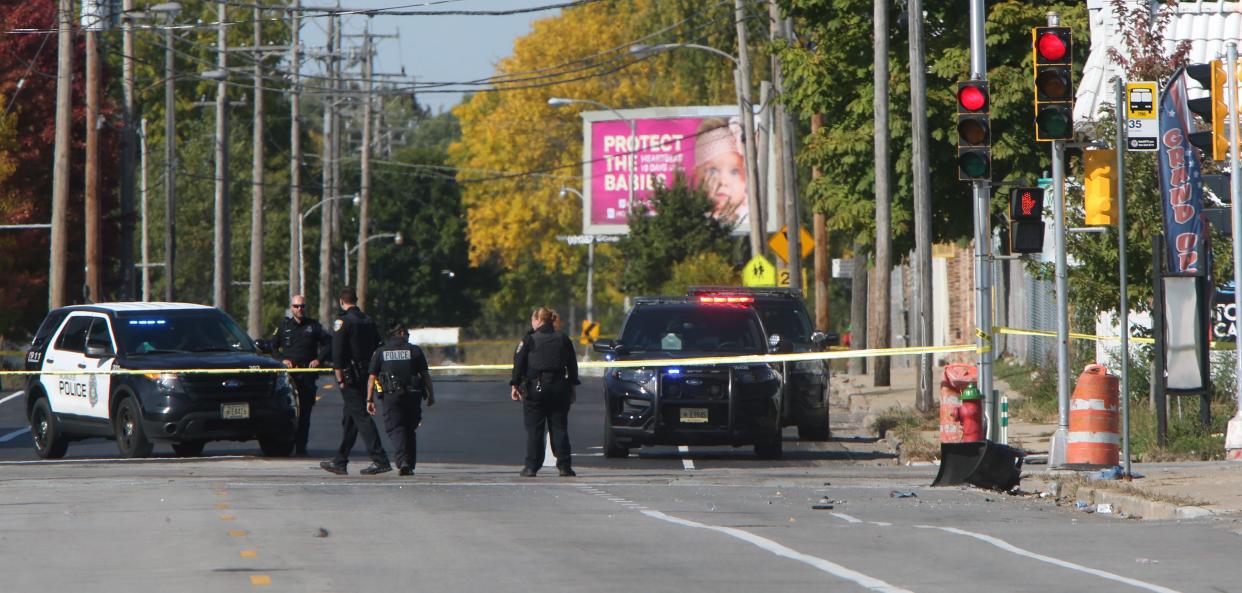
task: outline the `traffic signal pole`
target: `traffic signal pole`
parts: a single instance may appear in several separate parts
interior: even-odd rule
[[[1069,381],[1069,332],[1065,217],[1064,188],[1065,175],[1064,166],[1065,140],[1052,140],[1052,170],[1053,180],[1052,189],[1054,220],[1053,228],[1054,234],[1057,347],[1057,381],[1058,425],[1052,437],[1048,463],[1050,468],[1065,464],[1068,433]],[[1047,16],[1048,27],[1059,27],[1059,14],[1050,11]]]
[[[1119,264],[1119,293],[1120,299],[1119,314],[1121,357],[1120,387],[1121,395],[1122,433],[1122,455],[1126,478],[1131,479],[1130,426],[1128,386],[1129,364],[1129,337],[1130,331],[1127,270],[1127,240],[1126,198],[1125,187],[1126,121],[1124,107],[1124,83],[1119,76],[1115,81],[1115,101],[1116,129],[1115,133],[1117,196]]]
[[[993,389],[992,310],[990,196],[990,181],[985,179],[972,181],[975,224],[975,307],[977,359],[979,387],[985,398],[985,406],[988,416],[988,435],[995,440],[1000,436],[1000,419],[998,399]],[[987,81],[985,25],[986,17],[984,0],[971,0],[969,9],[970,23],[970,48],[971,80]]]

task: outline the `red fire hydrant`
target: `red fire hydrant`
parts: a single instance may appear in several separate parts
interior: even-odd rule
[[[986,437],[984,425],[983,400],[982,395],[973,382],[960,394],[961,406],[957,412],[957,419],[962,425],[962,442],[984,441]]]

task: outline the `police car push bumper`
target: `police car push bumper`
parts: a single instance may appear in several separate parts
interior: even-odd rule
[[[722,368],[718,367],[631,369],[609,370],[605,380],[608,397],[608,416],[614,435],[632,445],[747,445],[769,437],[778,430],[781,419],[779,406],[780,376],[768,366],[760,365],[755,367]]]
[[[256,375],[239,377],[214,375],[196,377],[162,374],[148,378],[140,396],[145,433],[151,440],[232,440],[243,441],[258,438],[291,439],[296,429],[297,411],[294,394],[285,375]],[[207,383],[219,385],[210,392],[205,389]]]

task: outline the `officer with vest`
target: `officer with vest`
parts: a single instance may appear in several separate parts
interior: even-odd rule
[[[306,303],[304,295],[294,295],[290,302],[290,316],[283,319],[274,332],[270,341],[273,355],[280,359],[287,368],[318,368],[330,358],[331,337],[318,321],[306,315]],[[298,397],[299,417],[295,437],[295,455],[306,456],[311,413],[315,402],[318,373],[294,373],[290,377]]]
[[[542,306],[533,313],[531,321],[532,330],[524,336],[515,353],[511,385],[511,399],[523,402],[524,422],[527,434],[525,465],[520,475],[533,478],[544,464],[544,434],[550,433],[552,450],[557,459],[559,476],[566,477],[577,475],[572,469],[571,448],[568,433],[567,420],[569,409],[575,398],[575,386],[580,384],[574,348],[568,336],[555,329],[556,313]]]
[[[358,308],[356,292],[351,288],[346,288],[340,293],[339,302],[344,312],[334,323],[332,344],[335,373],[343,400],[342,441],[335,459],[321,462],[320,467],[328,472],[341,475],[346,474],[349,455],[360,432],[373,464],[359,472],[364,475],[373,475],[387,472],[392,470],[374,421],[367,411],[365,391],[366,367],[380,343],[379,333],[373,320]]]
[[[409,343],[407,329],[404,323],[395,323],[389,328],[390,332],[387,342],[373,354],[369,367],[367,409],[373,416],[376,412],[375,399],[383,401],[384,426],[394,447],[394,456],[401,476],[414,475],[417,455],[417,442],[416,431],[422,419],[421,402],[425,399],[429,407],[435,403],[431,378],[425,353],[418,346]]]

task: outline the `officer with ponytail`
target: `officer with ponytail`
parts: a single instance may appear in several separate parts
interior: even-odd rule
[[[576,475],[572,468],[571,449],[568,433],[567,420],[569,409],[575,398],[575,387],[580,384],[574,348],[569,337],[555,328],[556,313],[544,306],[533,312],[531,320],[532,330],[523,337],[515,353],[511,384],[511,400],[522,401],[525,428],[527,435],[525,464],[520,476],[533,478],[544,463],[544,434],[550,433],[552,450],[557,459],[558,474],[564,478]]]

